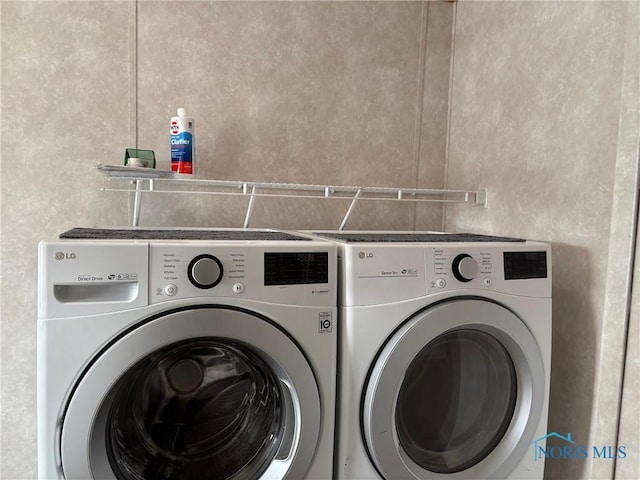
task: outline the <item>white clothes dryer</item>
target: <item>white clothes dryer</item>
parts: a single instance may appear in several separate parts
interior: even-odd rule
[[[320,232],[315,235],[334,240],[339,246],[339,390],[336,449],[336,478],[340,480],[461,479],[543,479],[544,461],[535,458],[531,441],[546,434],[551,361],[551,276],[550,247],[546,244],[514,239],[465,234],[356,232]]]
[[[38,365],[38,470],[40,479],[145,479],[331,479],[333,466],[336,366],[336,248],[333,244],[275,231],[229,230],[158,230],[76,229],[62,235],[65,239],[39,244]]]

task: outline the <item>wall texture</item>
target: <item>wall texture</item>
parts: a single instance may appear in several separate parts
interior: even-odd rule
[[[626,359],[624,373],[620,426],[618,438],[624,441],[630,454],[628,461],[620,462],[616,465],[615,480],[635,480],[640,478],[640,455],[636,454],[640,451],[640,407],[640,284],[634,282],[630,321],[628,329],[628,342],[626,346]],[[640,278],[640,256],[636,256],[634,278]],[[640,245],[636,243],[636,252]]]
[[[477,189],[486,186],[490,193],[488,209],[404,204],[359,204],[347,228],[432,229],[466,230],[522,236],[552,242],[554,254],[554,348],[550,429],[593,443],[615,442],[617,409],[607,404],[621,395],[626,299],[638,157],[637,94],[638,3],[632,2],[99,2],[1,1],[2,124],[1,224],[2,229],[1,352],[1,479],[36,478],[35,394],[37,242],[77,225],[125,225],[132,209],[127,194],[99,191],[110,184],[95,172],[95,163],[120,163],[125,146],[155,149],[161,168],[169,168],[168,120],[180,106],[196,117],[197,170],[204,178],[407,187],[444,187]],[[246,199],[174,196],[145,197],[141,225],[242,226]],[[335,228],[348,205],[341,201],[258,200],[252,226],[295,228]],[[548,462],[547,478],[613,478],[613,462]],[[625,384],[621,441],[637,446],[637,378],[628,373]],[[638,465],[618,462],[617,478],[637,478]],[[638,356],[627,359],[627,372],[633,371]],[[632,331],[637,332],[637,297]]]
[[[489,208],[481,212],[447,207],[445,226],[451,231],[465,230],[516,235],[552,243],[554,268],[553,355],[549,432],[570,433],[583,445],[616,445],[623,360],[637,182],[639,133],[637,120],[638,90],[638,50],[639,26],[637,3],[617,2],[459,2],[456,19],[447,187],[487,186],[490,193]],[[615,461],[549,460],[546,466],[547,478],[612,478]],[[636,442],[637,430],[632,438],[619,438],[621,444]]]
[[[453,4],[442,2],[96,2],[4,1],[0,3],[2,47],[2,348],[2,418],[0,478],[29,480],[36,477],[35,395],[37,243],[74,226],[127,225],[131,208],[128,194],[100,191],[101,187],[118,187],[95,173],[96,163],[120,164],[126,146],[155,149],[161,168],[169,168],[168,122],[177,107],[185,107],[196,119],[197,170],[205,178],[370,186],[439,187],[443,184]],[[241,227],[247,200],[236,198],[196,198],[179,195],[144,197],[140,225]],[[252,226],[295,228],[337,228],[348,206],[344,201],[258,200]],[[413,229],[417,221],[422,229],[440,229],[442,209],[408,204],[360,203],[347,228]]]
[[[2,135],[1,216],[2,228],[1,403],[1,479],[36,479],[36,368],[37,243],[78,224],[119,224],[126,219],[129,200],[125,197],[110,197],[99,192],[103,182],[95,172],[95,164],[121,158],[124,144],[129,142],[131,127],[129,123],[130,100],[129,27],[129,9],[127,3],[105,2],[1,2],[2,78]]]
[[[440,145],[446,127],[448,90],[448,70],[450,42],[427,42],[427,34],[439,40],[441,31],[450,32],[452,5],[384,2],[254,2],[184,3],[177,13],[174,4],[165,2],[139,2],[138,7],[138,145],[158,151],[160,165],[168,169],[167,122],[177,106],[185,106],[196,119],[197,173],[207,178],[256,181],[379,186],[441,186],[443,182],[444,151]],[[194,199],[179,197],[154,198],[150,207],[143,210],[142,224],[199,224],[241,226],[246,202],[235,198]],[[257,202],[252,226],[278,226],[286,228],[337,228],[349,203],[262,199]],[[414,228],[414,205],[360,203],[348,228]],[[420,221],[424,228],[440,227],[441,209],[432,207]],[[421,123],[423,104],[428,110],[429,123]],[[416,176],[419,167],[431,174],[429,179]],[[425,58],[432,62],[425,69]]]
[[[168,166],[167,121],[177,106],[185,106],[196,119],[197,164],[198,172],[206,178],[276,182],[391,185],[414,185],[413,146],[421,48],[422,5],[418,3],[399,6],[388,3],[364,4],[348,3],[185,3],[177,13],[174,4],[165,2],[141,2],[138,6],[138,68],[139,143],[159,152],[160,164]],[[143,222],[197,222],[206,209],[210,224],[241,226],[243,203],[235,199],[220,209],[217,198],[193,208],[189,199],[154,199],[155,206],[144,213]],[[272,225],[271,212],[279,212],[278,221],[291,229],[303,220],[306,226],[322,223],[326,228],[340,220],[331,216],[347,206],[332,208],[307,202],[305,220],[300,218],[298,201],[258,200],[254,226]],[[411,209],[401,207],[394,216],[394,226],[412,227]],[[376,220],[369,208],[369,215],[357,215],[361,222],[388,223],[382,215]]]

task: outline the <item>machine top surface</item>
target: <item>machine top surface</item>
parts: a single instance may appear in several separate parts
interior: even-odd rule
[[[284,240],[311,241],[312,239],[283,232],[271,230],[246,230],[190,229],[157,229],[135,228],[130,229],[122,228],[75,228],[60,234],[60,239],[93,239],[108,240],[112,239],[135,240],[208,240],[231,241],[280,241]]]
[[[522,239],[467,233],[434,233],[418,232],[414,233],[410,232],[364,232],[360,233],[352,232],[314,232],[318,237],[327,238],[348,243],[448,243],[463,242],[467,243],[472,242],[526,242]]]

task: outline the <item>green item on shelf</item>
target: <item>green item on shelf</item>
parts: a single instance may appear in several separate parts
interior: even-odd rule
[[[155,168],[156,164],[154,151],[141,149],[128,148],[125,150],[124,161],[124,165],[134,167]]]

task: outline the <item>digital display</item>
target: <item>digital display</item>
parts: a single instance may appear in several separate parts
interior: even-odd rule
[[[264,254],[264,282],[265,286],[289,285],[304,284],[324,284],[328,283],[328,252],[268,252]]]
[[[505,280],[526,279],[547,278],[547,256],[546,251],[530,251],[526,252],[504,252],[504,268]]]

